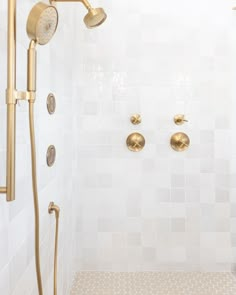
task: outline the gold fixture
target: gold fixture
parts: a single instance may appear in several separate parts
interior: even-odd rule
[[[188,148],[190,144],[190,140],[188,136],[184,133],[183,132],[179,132],[172,135],[171,140],[170,142],[171,146],[174,150],[179,152],[184,151]]]
[[[145,144],[145,138],[139,133],[136,132],[129,135],[126,141],[127,146],[130,151],[137,152],[141,151],[144,148]]]
[[[29,102],[29,117],[30,133],[31,151],[32,173],[33,198],[34,202],[35,234],[35,261],[37,278],[38,294],[43,295],[43,291],[40,264],[40,231],[39,208],[38,200],[36,154],[34,122],[34,105],[36,94],[36,44],[46,44],[52,37],[56,31],[58,20],[58,14],[55,7],[41,2],[35,5],[30,12],[27,23],[27,31],[28,35],[31,40],[28,50],[27,69],[27,91],[19,91],[16,87],[16,17],[17,13],[16,4],[16,0],[8,0],[8,17],[7,40],[7,86],[6,93],[7,115],[7,144],[6,167],[6,182],[5,186],[0,187],[0,194],[6,194],[6,201],[15,201],[15,167],[16,111],[16,105],[18,100],[24,100]],[[83,20],[88,28],[92,28],[98,26],[104,22],[107,16],[102,8],[92,8],[87,0],[80,0],[89,11]],[[56,275],[54,275],[54,294],[56,294]],[[55,258],[57,255],[57,249],[55,245]],[[56,268],[56,264],[54,264],[54,271]],[[58,234],[58,224],[56,233]],[[57,243],[57,235],[56,237],[56,245]],[[62,3],[62,0],[57,1]],[[52,210],[56,209],[52,207]],[[69,2],[68,0],[64,2]]]
[[[7,193],[7,191],[6,187],[0,187],[0,193],[5,194]]]
[[[186,122],[187,122],[189,121],[185,119],[185,115],[183,114],[179,114],[174,117],[174,121],[176,125],[182,125]]]
[[[43,291],[41,271],[40,262],[40,220],[38,199],[37,176],[36,153],[35,135],[34,122],[34,105],[36,94],[36,68],[37,64],[36,53],[36,48],[37,42],[42,45],[47,43],[51,38],[56,30],[57,24],[57,19],[58,15],[54,7],[41,3],[39,3],[34,6],[29,15],[27,23],[27,31],[28,35],[31,39],[28,51],[27,66],[27,92],[29,99],[29,114],[30,128],[31,150],[32,176],[33,195],[35,216],[35,262],[37,279],[38,291],[39,295],[43,295]],[[49,18],[51,14],[52,18]]]
[[[16,118],[16,42],[15,38],[16,32],[16,0],[8,0],[8,29],[7,52],[7,88],[6,93],[7,115],[7,149],[6,172],[6,186],[0,188],[0,193],[6,194],[6,201],[15,201],[15,156]]]
[[[56,149],[54,145],[50,145],[47,150],[47,154],[46,157],[47,161],[47,165],[50,167],[54,165],[56,157]]]
[[[47,98],[47,109],[49,114],[54,114],[56,107],[56,100],[54,94],[50,93]]]
[[[51,0],[49,1],[53,4],[57,2],[80,2],[85,6],[88,11],[84,18],[84,22],[87,27],[87,28],[91,29],[100,25],[106,20],[107,16],[103,8],[93,8],[87,0]]]
[[[58,240],[59,226],[59,222],[60,208],[52,202],[49,205],[48,209],[48,213],[51,214],[54,212],[55,212],[56,224],[55,237],[55,241],[54,258],[54,295],[57,295],[57,266],[58,248]]]
[[[15,156],[16,120],[16,106],[17,100],[35,101],[36,83],[36,54],[35,47],[37,43],[42,44],[46,44],[52,37],[57,27],[58,19],[58,14],[56,8],[52,5],[48,5],[44,3],[40,2],[33,7],[29,15],[27,23],[27,33],[32,40],[28,50],[28,68],[27,91],[18,91],[16,88],[16,11],[16,0],[8,0],[8,18],[7,41],[7,86],[6,93],[7,115],[7,144],[6,167],[6,185],[1,187],[0,188],[0,194],[6,194],[6,201],[15,201]],[[89,11],[83,20],[88,28],[93,28],[100,25],[105,21],[107,16],[105,12],[102,8],[93,8],[87,0],[71,0],[74,2],[82,2],[87,9]],[[51,2],[70,2],[67,0],[57,0]]]
[[[35,5],[34,5],[29,14],[26,27],[27,33],[30,39],[33,40],[37,41],[38,44],[43,45],[47,44],[50,41],[56,30],[58,22],[58,14],[57,9],[53,6],[46,4],[42,2],[40,2]]]
[[[137,114],[135,114],[131,116],[130,120],[132,124],[137,125],[141,123],[142,122],[141,115]]]

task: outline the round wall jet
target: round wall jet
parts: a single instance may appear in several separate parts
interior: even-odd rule
[[[54,94],[50,93],[47,98],[47,107],[48,113],[52,115],[53,114],[55,113],[56,105],[56,100]]]
[[[47,161],[47,165],[50,167],[54,165],[56,157],[56,149],[54,145],[50,145],[47,150],[46,161]]]

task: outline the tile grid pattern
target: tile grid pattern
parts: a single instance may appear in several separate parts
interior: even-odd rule
[[[60,23],[53,39],[46,46],[37,46],[37,57],[38,61],[37,74],[37,92],[35,106],[35,120],[37,151],[37,168],[39,195],[40,217],[41,264],[43,287],[44,294],[53,294],[53,260],[55,225],[55,217],[48,214],[49,201],[53,201],[61,207],[59,243],[58,280],[58,295],[64,295],[69,293],[74,272],[73,264],[74,242],[74,219],[72,214],[74,190],[71,178],[74,170],[75,147],[74,143],[74,117],[76,110],[73,106],[73,100],[78,97],[75,94],[75,85],[73,75],[73,60],[69,59],[64,63],[64,56],[69,56],[73,49],[61,44],[62,40],[68,45],[72,40],[71,35],[75,29],[73,19],[76,13],[71,5],[66,11],[60,11]],[[4,195],[0,195],[0,293],[6,295],[38,295],[36,278],[34,252],[34,226],[33,201],[31,182],[31,173],[28,113],[28,103],[23,101],[17,104],[16,163],[16,200],[11,203],[6,203]],[[0,186],[5,184],[6,124],[6,108],[5,101],[7,50],[7,7],[8,1],[3,1],[0,6],[0,66],[1,70],[0,89]],[[27,49],[30,41],[26,33],[26,23],[28,14],[37,1],[31,0],[24,0],[17,3],[17,89],[22,90],[26,89]],[[57,157],[54,167],[48,168],[46,164],[46,155],[47,147],[52,144],[56,145]],[[55,94],[57,101],[57,106],[55,114],[51,116],[47,113],[46,100],[47,96],[51,91]],[[82,23],[77,25],[83,27]]]
[[[148,5],[142,1],[100,1],[106,8],[108,15],[107,22],[99,30],[84,34],[79,50],[81,63],[78,69],[78,94],[79,92],[77,123],[79,127],[77,137],[78,160],[75,181],[78,186],[77,234],[77,265],[80,270],[115,271],[203,271],[230,271],[236,267],[236,201],[235,178],[236,173],[235,136],[235,95],[232,95],[232,79],[236,66],[232,65],[235,59],[235,11],[231,12],[236,1],[215,0],[200,0],[196,6],[190,0],[150,0]],[[179,131],[187,132],[191,140],[190,149],[183,153],[176,153],[169,146],[169,141],[172,134]],[[125,142],[128,135],[135,130],[142,133],[146,139],[146,147],[140,154],[128,152]],[[173,116],[179,113],[185,113],[189,122],[181,126],[174,125]],[[129,119],[133,113],[142,113],[142,124],[138,126],[131,126]]]

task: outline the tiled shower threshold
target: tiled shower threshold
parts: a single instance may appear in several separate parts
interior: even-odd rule
[[[71,295],[236,295],[236,277],[229,273],[222,273],[178,272],[134,272],[130,273],[120,272],[78,272],[76,275],[71,293]]]

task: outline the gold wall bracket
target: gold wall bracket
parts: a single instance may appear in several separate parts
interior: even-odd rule
[[[0,193],[2,194],[6,194],[7,192],[7,188],[5,187],[0,187]]]
[[[171,147],[176,151],[180,152],[184,151],[189,148],[190,142],[190,140],[186,133],[180,132],[179,132],[174,134],[173,134],[170,141]]]
[[[8,91],[6,91],[6,104],[17,103],[18,100],[23,100],[28,101],[32,100],[35,101],[35,99],[36,95],[34,91],[21,91],[15,90],[12,95],[8,95]]]

